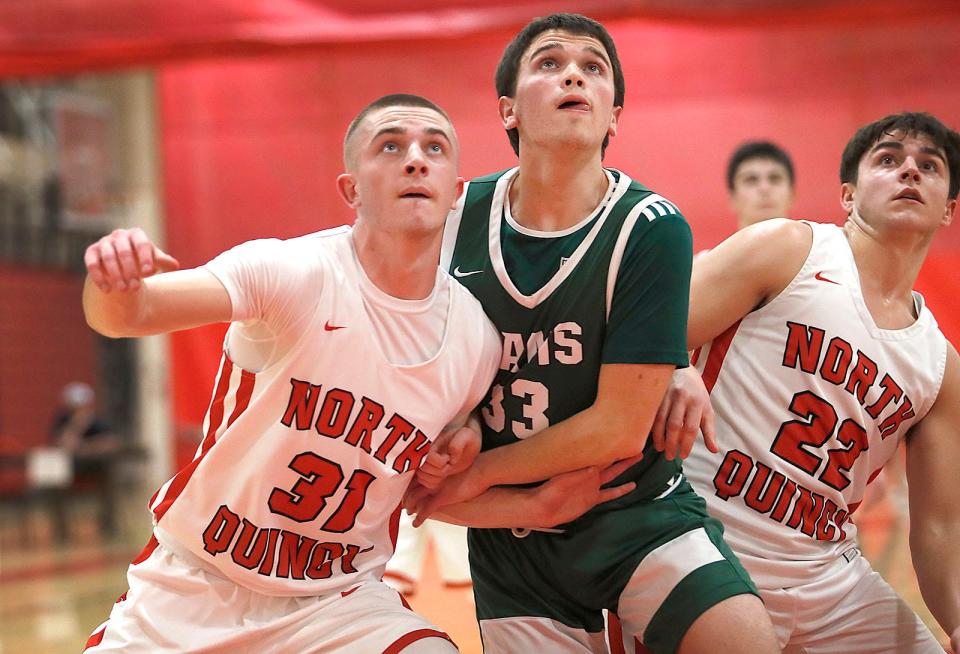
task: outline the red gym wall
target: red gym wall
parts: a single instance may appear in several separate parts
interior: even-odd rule
[[[383,0],[344,2],[281,0],[267,4],[229,0],[149,2],[118,0],[100,2],[74,18],[112,47],[96,47],[91,40],[44,40],[55,28],[38,13],[29,18],[37,46],[19,49],[20,59],[1,59],[15,74],[164,61],[157,74],[169,248],[187,266],[199,265],[223,249],[250,238],[297,235],[349,221],[352,217],[334,193],[343,131],[364,103],[388,92],[423,93],[449,110],[463,145],[462,171],[467,177],[510,166],[515,160],[497,120],[492,74],[506,41],[531,17],[574,6],[568,3],[490,1],[479,9],[466,0],[422,0],[397,7]],[[928,0],[921,10],[891,0],[818,2],[713,2],[705,0],[642,0],[634,2],[580,2],[575,7],[604,21],[617,43],[628,83],[624,114],[605,160],[677,202],[692,225],[697,249],[714,245],[734,228],[724,185],[724,167],[730,151],[744,139],[769,138],[783,144],[794,157],[798,177],[795,216],[840,223],[838,156],[856,127],[893,111],[928,110],[955,128],[960,128],[960,2]],[[175,417],[179,427],[199,424],[210,394],[222,328],[175,335],[173,342]],[[960,273],[960,224],[939,234],[919,284],[949,338],[960,344]],[[144,38],[122,40],[98,26],[97,20],[118,21],[103,5],[124,5],[123,26]],[[49,56],[49,48],[72,48],[75,57]],[[6,18],[0,8],[0,46]]]

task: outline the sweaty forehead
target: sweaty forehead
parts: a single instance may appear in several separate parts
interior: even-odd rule
[[[452,138],[450,124],[443,116],[434,110],[426,107],[397,106],[383,108],[370,113],[363,122],[365,130],[375,132],[382,128],[390,126],[404,126],[417,127],[421,126],[441,129]]]
[[[582,34],[574,34],[567,32],[553,29],[544,32],[535,37],[523,56],[529,58],[531,54],[544,47],[553,44],[565,49],[578,50],[589,47],[600,51],[609,60],[609,54],[601,41],[591,36]]]

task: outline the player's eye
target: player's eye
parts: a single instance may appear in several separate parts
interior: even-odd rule
[[[552,59],[547,58],[541,61],[540,66],[542,68],[552,69],[557,67],[557,62]]]
[[[603,72],[603,68],[600,64],[594,63],[589,63],[586,68],[590,72],[596,74],[600,74]]]
[[[395,143],[391,142],[387,142],[382,145],[381,150],[385,152],[395,152],[399,151],[399,147]]]
[[[432,153],[442,153],[444,150],[443,146],[439,143],[433,143],[428,146],[428,150]]]

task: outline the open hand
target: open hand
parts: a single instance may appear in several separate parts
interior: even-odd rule
[[[534,517],[536,524],[522,525],[537,528],[548,528],[571,521],[579,517],[597,505],[620,498],[636,488],[636,484],[632,481],[609,488],[603,488],[640,460],[640,455],[616,462],[604,469],[593,466],[568,472],[555,476],[533,490],[535,503]]]

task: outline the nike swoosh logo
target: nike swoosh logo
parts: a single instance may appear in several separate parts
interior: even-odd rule
[[[469,271],[467,272],[461,271],[459,265],[453,270],[453,275],[457,278],[461,278],[481,273],[483,272],[483,270]]]
[[[815,279],[821,281],[833,284],[840,285],[840,283],[833,280],[827,278],[823,276],[822,271],[815,274]]]
[[[329,321],[327,321],[324,326],[325,331],[333,331],[345,328],[345,326],[332,325]]]

